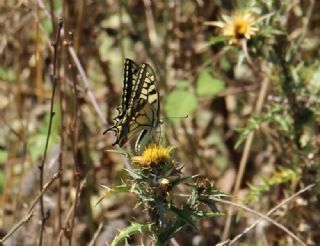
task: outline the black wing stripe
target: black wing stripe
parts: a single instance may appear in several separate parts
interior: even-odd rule
[[[124,72],[124,81],[122,97],[122,104],[121,102],[122,108],[122,114],[126,114],[125,113],[128,108],[131,96],[136,80],[136,74],[138,71],[138,65],[133,61],[129,59],[126,59],[125,61]]]

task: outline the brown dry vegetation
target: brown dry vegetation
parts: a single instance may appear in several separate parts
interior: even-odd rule
[[[252,212],[224,203],[217,203],[218,209],[226,215],[202,219],[197,224],[198,231],[189,226],[175,235],[171,245],[214,245],[226,239],[232,239],[260,217],[254,211],[264,214],[287,199],[291,198],[269,215],[271,220],[264,220],[234,244],[248,245],[320,245],[320,207],[318,182],[320,169],[319,156],[319,108],[320,80],[319,43],[320,0],[291,0],[283,1],[261,0],[251,1],[159,0],[143,0],[118,1],[110,0],[62,1],[44,0],[28,1],[0,0],[0,239],[5,237],[4,245],[97,245],[110,244],[119,231],[134,222],[144,223],[149,219],[142,205],[136,208],[137,197],[129,193],[108,195],[98,204],[105,191],[100,185],[112,187],[127,179],[125,168],[128,160],[118,153],[106,152],[112,148],[113,134],[101,135],[112,122],[114,112],[121,99],[124,60],[127,56],[140,64],[147,61],[155,69],[158,79],[162,123],[158,137],[163,145],[176,146],[175,158],[181,164],[185,175],[203,174],[222,191],[230,194],[231,201],[252,208]],[[253,11],[266,18],[257,24],[259,31],[245,42],[231,44],[220,36],[219,29],[206,25],[205,21],[218,21],[223,14],[229,15],[242,8]],[[149,235],[137,234],[129,239],[130,245],[152,244]],[[291,234],[276,226],[275,221],[284,226]],[[295,197],[289,197],[305,188],[304,192]],[[293,236],[300,238],[300,243]]]

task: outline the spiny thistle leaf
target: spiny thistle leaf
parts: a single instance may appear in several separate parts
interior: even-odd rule
[[[149,232],[152,230],[152,224],[146,224],[132,223],[132,225],[121,230],[120,232],[114,239],[110,246],[115,246],[119,244],[121,242],[127,239],[132,235],[136,233]]]
[[[170,206],[169,209],[178,216],[178,218],[185,222],[185,224],[189,224],[190,225],[196,230],[197,230],[195,223],[194,225],[194,220],[196,219],[192,211],[191,212],[188,208],[184,208],[180,209],[174,206]]]

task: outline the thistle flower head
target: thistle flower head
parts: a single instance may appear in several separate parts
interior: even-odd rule
[[[257,20],[253,13],[249,11],[244,11],[242,12],[238,11],[233,14],[234,15],[229,16],[223,15],[222,17],[222,21],[218,21],[206,22],[207,25],[215,26],[221,29],[222,35],[230,39],[229,43],[232,44],[236,44],[242,39],[249,39],[254,35],[257,33],[258,29],[256,26],[257,22]]]
[[[151,164],[155,164],[157,165],[162,163],[170,159],[170,153],[172,149],[171,147],[165,147],[158,145],[149,145],[143,152],[140,156],[135,156],[132,158],[132,162],[137,164],[142,167],[147,167],[151,165]]]

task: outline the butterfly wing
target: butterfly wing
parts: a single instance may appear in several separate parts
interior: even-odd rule
[[[151,66],[147,64],[142,64],[137,75],[137,80],[145,83],[137,83],[133,94],[132,95],[131,102],[137,109],[138,114],[135,118],[136,124],[140,126],[141,132],[135,144],[135,151],[138,153],[146,146],[152,137],[159,123],[159,113],[160,109],[159,98],[158,92],[155,85],[156,79],[155,73]]]
[[[119,113],[115,120],[115,124],[105,132],[107,132],[111,130],[115,132],[117,139],[113,145],[117,144],[121,147],[126,141],[132,139],[139,133],[140,134],[135,145],[136,152],[139,152],[147,144],[151,137],[159,122],[159,98],[155,83],[156,78],[153,69],[147,64],[142,64],[137,71],[137,65],[131,60],[127,59],[125,63],[125,73],[124,86],[121,105],[118,109]]]
[[[127,109],[128,109],[131,96],[134,87],[137,80],[137,73],[139,69],[138,65],[133,61],[132,60],[127,58],[125,61],[124,68],[124,78],[122,95],[121,104],[117,109],[118,110],[118,114],[114,120],[117,122],[118,121],[123,117]]]
[[[128,109],[131,96],[133,88],[135,87],[135,84],[137,80],[137,73],[139,69],[138,65],[133,61],[132,60],[127,58],[125,61],[124,66],[124,75],[123,86],[121,104],[117,109],[118,110],[118,114],[114,119],[115,125],[110,128],[106,130],[106,131],[102,133],[105,134],[109,131],[113,130],[117,133],[116,128],[120,123],[121,125],[122,118],[124,117],[127,110]]]
[[[139,69],[138,65],[133,61],[132,60],[127,58],[125,61],[124,72],[124,84],[123,89],[121,106],[122,110],[122,114],[124,114],[128,108],[132,92],[133,92],[133,87],[134,89],[137,79],[137,73]]]

